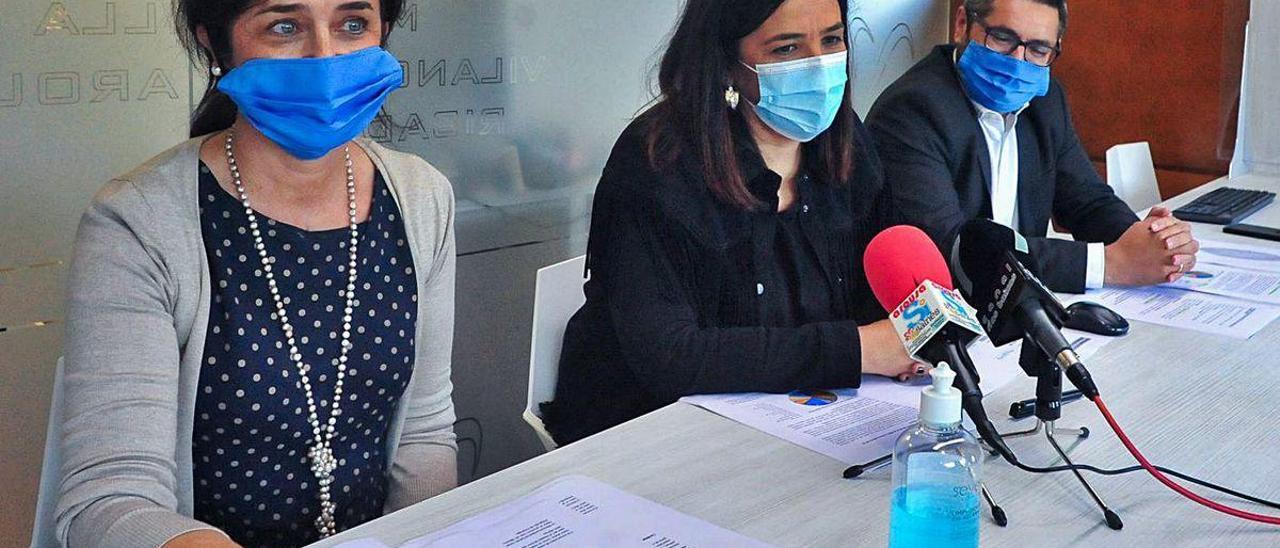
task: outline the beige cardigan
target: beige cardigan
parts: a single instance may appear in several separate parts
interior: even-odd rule
[[[98,193],[80,222],[69,275],[63,418],[60,428],[61,480],[56,512],[57,539],[65,545],[102,547],[157,546],[181,533],[210,526],[193,519],[192,438],[195,401],[209,314],[211,284],[198,213],[198,157],[202,139],[196,137],[168,150],[126,175],[113,179]],[[382,174],[400,209],[419,278],[415,370],[390,426],[388,441],[389,496],[386,511],[393,511],[456,486],[456,447],[450,374],[454,311],[455,244],[453,195],[448,179],[420,158],[358,140]]]

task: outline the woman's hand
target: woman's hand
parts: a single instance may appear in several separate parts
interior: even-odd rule
[[[923,366],[908,356],[890,321],[886,319],[867,325],[859,327],[859,334],[861,342],[861,369],[864,374],[873,374],[896,378],[903,381],[922,371]]]
[[[209,529],[201,529],[184,533],[173,538],[164,544],[162,548],[242,548],[239,544],[230,539],[227,535],[220,531]]]

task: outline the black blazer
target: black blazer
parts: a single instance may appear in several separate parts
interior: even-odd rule
[[[952,58],[955,46],[939,46],[883,92],[868,115],[868,123],[885,167],[886,184],[893,189],[896,206],[907,222],[923,229],[946,251],[963,223],[978,218],[991,218],[990,193],[991,164],[986,142],[977,118],[977,112],[964,91]],[[1018,217],[1020,231],[1028,238],[1036,265],[1031,265],[1052,290],[1079,293],[1085,290],[1088,242],[1114,243],[1137,218],[1103,181],[1090,162],[1073,127],[1062,87],[1054,80],[1046,97],[1035,98],[1020,116],[1016,127],[1019,148]],[[1077,241],[1044,238],[1050,217],[1069,230]]]
[[[847,186],[813,182],[802,199],[813,206],[802,222],[822,271],[820,278],[802,281],[831,287],[834,317],[829,321],[797,325],[762,325],[757,280],[752,273],[753,235],[768,231],[777,214],[773,211],[747,212],[716,199],[702,180],[700,165],[688,160],[670,174],[652,170],[646,155],[646,119],[642,116],[623,133],[613,150],[596,191],[588,251],[589,280],[584,286],[587,302],[570,320],[565,336],[554,403],[542,405],[547,429],[559,443],[568,443],[662,407],[685,395],[753,391],[784,392],[799,388],[859,387],[861,353],[857,327],[886,317],[871,294],[861,268],[862,252],[872,237],[890,221],[888,196],[881,193],[882,171],[864,126],[856,120],[859,139],[855,178]],[[767,169],[754,146],[739,149],[739,164],[755,197],[776,208],[779,177]]]

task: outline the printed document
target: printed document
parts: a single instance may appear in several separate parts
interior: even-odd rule
[[[681,400],[787,441],[849,464],[866,463],[891,452],[898,435],[917,421],[921,389],[929,385],[928,375],[905,383],[884,377],[864,376],[860,389],[798,390],[788,394],[749,393],[689,396]],[[978,370],[984,395],[992,393],[1024,374],[1018,362],[1021,345],[1019,340],[996,349],[985,336],[980,336],[968,349]],[[1065,329],[1063,333],[1085,359],[1100,349],[1112,339]]]
[[[1202,264],[1186,274],[1176,282],[1161,284],[1161,287],[1168,287],[1225,296],[1249,301],[1280,305],[1280,273],[1265,272],[1210,264]]]
[[[557,479],[530,494],[467,519],[442,530],[402,544],[400,548],[448,548],[459,547],[528,548],[601,546],[628,548],[705,548],[728,546],[751,548],[768,548],[769,545],[692,517],[585,476],[572,475]],[[387,548],[374,539],[361,539],[341,544],[336,548]]]
[[[681,400],[769,434],[848,464],[856,464],[873,460],[891,452],[898,435],[917,420],[918,410],[905,402],[895,402],[861,395],[862,390],[847,389],[799,390],[786,394],[750,393],[688,396]],[[911,387],[917,406],[920,387]]]
[[[1202,265],[1208,264],[1229,266],[1276,273],[1280,273],[1280,247],[1255,244],[1241,243],[1234,241],[1198,238],[1201,244],[1201,248],[1197,255],[1198,263]]]

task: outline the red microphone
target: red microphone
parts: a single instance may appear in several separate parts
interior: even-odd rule
[[[956,360],[958,352],[983,331],[974,311],[952,287],[951,274],[938,249],[922,230],[909,226],[894,226],[880,233],[870,242],[864,255],[864,270],[870,286],[877,299],[889,314],[889,318],[908,352],[913,358],[933,364],[947,360],[954,368],[962,366]]]
[[[937,247],[923,231],[913,226],[899,225],[884,230],[871,241],[864,254],[864,271],[869,284],[878,301],[886,311],[893,311],[927,279],[949,290],[954,289],[950,272],[945,261]]]

